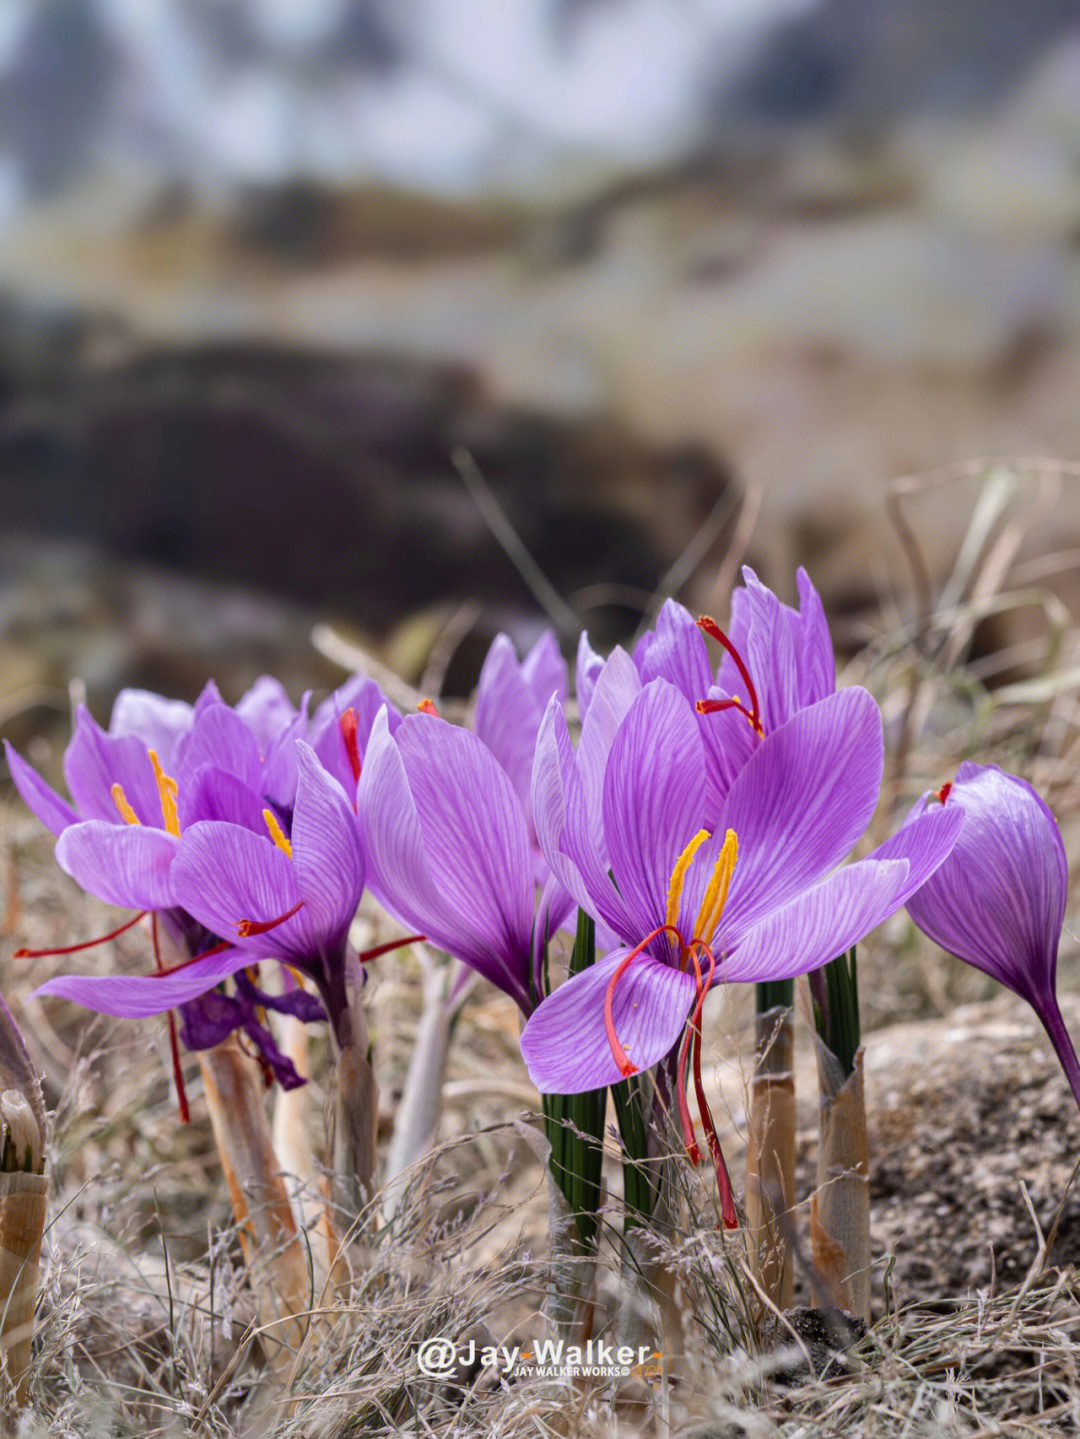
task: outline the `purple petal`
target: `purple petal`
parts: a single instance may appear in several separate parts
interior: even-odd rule
[[[965,816],[963,830],[951,855],[907,904],[915,923],[941,947],[981,969],[1038,1006],[1054,991],[1058,945],[1065,912],[1068,870],[1063,842],[1053,813],[1028,783],[993,766],[961,765],[943,811],[961,810]],[[938,801],[923,798],[906,824],[919,823],[918,812],[933,814]]]
[[[163,824],[160,796],[145,744],[133,735],[112,736],[103,732],[83,705],[76,712],[75,732],[64,757],[65,777],[70,794],[82,818],[116,822],[120,817],[111,792],[113,783],[120,784],[129,803],[142,824],[161,828]]]
[[[235,706],[235,713],[253,733],[259,750],[265,753],[278,734],[292,723],[296,716],[297,711],[284,688],[276,678],[264,675],[242,696]]]
[[[291,860],[269,840],[236,825],[209,821],[195,824],[184,833],[171,872],[172,903],[184,909],[209,930],[250,953],[268,957],[282,957],[305,966],[320,954],[320,939],[305,908],[265,933],[238,937],[235,926],[243,919],[265,924],[292,909],[301,900]]]
[[[208,820],[217,820],[241,825],[263,836],[266,832],[263,811],[266,806],[262,797],[236,776],[213,765],[203,765],[188,778],[177,796],[179,822],[182,832],[195,823]]]
[[[321,935],[328,950],[343,940],[355,915],[364,886],[365,869],[356,816],[341,786],[323,769],[311,747],[302,741],[297,742],[298,780],[291,835],[294,878],[311,926]]]
[[[590,833],[594,847],[602,855],[606,853],[603,814],[604,777],[616,733],[642,688],[641,678],[631,659],[621,647],[616,647],[597,678],[588,714],[585,718],[577,751],[577,765],[589,815]]]
[[[846,856],[867,827],[878,801],[883,765],[883,745],[881,715],[872,697],[863,689],[852,687],[799,712],[789,721],[767,736],[740,772],[724,804],[714,843],[720,842],[728,827],[736,832],[739,848],[725,919],[725,932],[730,924],[744,929],[818,880]],[[704,865],[694,864],[687,886],[688,892],[705,882]]]
[[[637,933],[636,921],[609,877],[605,860],[596,843],[586,798],[561,705],[553,698],[545,716],[537,741],[532,790],[533,817],[541,849],[553,872],[579,906],[597,915],[611,931],[629,939]]]
[[[60,835],[69,825],[79,822],[80,815],[69,804],[58,795],[18,753],[8,741],[4,739],[4,746],[12,779],[19,794],[30,809],[54,835]]]
[[[191,729],[194,718],[193,707],[185,702],[166,698],[152,692],[131,688],[119,691],[114,704],[108,732],[113,735],[132,735],[139,739],[147,749],[154,749],[166,770],[171,763],[181,737]]]
[[[548,629],[543,632],[521,663],[521,676],[529,687],[537,704],[538,714],[542,714],[553,694],[565,705],[568,698],[568,668],[553,630]]]
[[[225,704],[210,704],[199,714],[190,733],[183,742],[178,752],[178,769],[176,777],[181,791],[201,766],[210,764],[234,774],[252,789],[260,789],[262,764],[256,738],[245,722]]]
[[[223,979],[250,964],[250,956],[234,948],[218,954],[195,960],[181,969],[159,975],[128,976],[116,975],[94,977],[70,975],[57,976],[39,987],[32,996],[57,995],[101,1013],[130,1018],[146,1017],[177,1007],[197,998],[220,983]]]
[[[305,694],[299,711],[270,744],[264,757],[260,783],[261,793],[282,811],[291,810],[295,801],[297,777],[296,741],[307,737],[309,723],[306,705],[311,695]]]
[[[744,982],[792,978],[823,966],[863,938],[868,932],[901,907],[912,888],[908,880],[909,868],[907,860],[879,861],[867,860],[845,867],[783,907],[771,913],[742,935],[735,950],[725,959],[721,955],[715,982]]]
[[[528,1006],[528,920],[531,916],[531,893],[523,931],[512,934],[510,947],[504,947],[506,935],[484,929],[481,908],[472,902],[471,890],[464,911],[458,909],[436,881],[426,853],[426,839],[397,741],[390,736],[385,710],[379,714],[372,731],[358,789],[358,818],[368,866],[367,884],[383,905],[403,923],[423,931],[433,944],[460,958],[509,994],[526,1010]],[[503,837],[493,832],[485,836],[487,844],[500,845]],[[504,786],[508,782],[500,769]]]
[[[686,845],[703,825],[704,754],[695,715],[685,697],[662,678],[647,685],[631,707],[614,740],[606,770],[603,797],[604,828],[612,874],[622,900],[636,922],[636,939],[640,940],[664,921],[672,870]]]
[[[474,732],[486,745],[508,775],[524,811],[528,813],[533,753],[546,699],[541,704],[524,677],[511,640],[504,633],[494,639],[485,659],[477,686],[473,726]]]
[[[89,821],[70,826],[59,838],[56,848],[56,859],[60,865],[83,889],[110,904],[137,910],[158,910],[168,908],[174,903],[170,886],[170,870],[180,842],[165,831],[141,826]]]
[[[527,954],[533,913],[532,860],[524,812],[505,772],[478,737],[429,715],[407,717],[395,736],[423,837],[424,852],[433,881],[456,912],[468,916],[501,955]]]
[[[579,640],[576,660],[575,689],[580,717],[583,723],[590,705],[597,680],[604,664],[604,658],[590,646],[587,633],[583,631]]]
[[[605,997],[612,978],[629,951],[619,949],[563,984],[554,994],[542,1002],[527,1023],[521,1037],[521,1047],[531,1078],[541,1093],[575,1094],[616,1083],[623,1077],[614,1058],[606,1030],[604,1014]],[[644,1072],[672,1050],[683,1031],[697,992],[693,976],[643,954],[634,960],[618,980],[612,999],[613,1030],[631,1062]]]
[[[642,657],[640,668],[643,684],[659,677],[667,680],[693,705],[706,695],[714,680],[705,639],[688,610],[673,599],[667,599],[662,607],[655,628],[655,638]]]

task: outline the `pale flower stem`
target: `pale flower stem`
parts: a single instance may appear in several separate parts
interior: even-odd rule
[[[1055,998],[1051,997],[1050,1001],[1037,1006],[1037,1012],[1048,1034],[1059,1059],[1077,1105],[1080,1109],[1080,1062]]]

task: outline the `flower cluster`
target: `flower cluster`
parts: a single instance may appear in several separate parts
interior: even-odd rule
[[[403,719],[371,680],[355,677],[312,712],[308,696],[296,707],[268,677],[230,707],[211,684],[193,707],[132,690],[120,694],[107,731],[80,709],[64,766],[70,801],[55,793],[9,745],[8,760],[20,794],[57,837],[57,861],[92,894],[153,916],[157,970],[151,974],[53,978],[41,989],[119,1016],[178,1011],[183,1042],[201,1049],[239,1028],[283,1085],[299,1082],[265,1022],[268,1009],[328,1021],[337,1044],[347,1046],[363,970],[348,933],[365,886],[391,914],[510,994],[525,1019],[522,1054],[540,1091],[566,1095],[604,1087],[659,1064],[671,1071],[689,1151],[697,1153],[685,1095],[691,1070],[704,1126],[714,1147],[700,1080],[700,1023],[705,994],[720,983],[790,979],[823,966],[902,906],[941,944],[1007,982],[1048,1015],[1064,900],[1064,860],[1049,812],[1019,780],[966,766],[943,802],[923,801],[896,834],[863,859],[843,863],[864,835],[879,800],[883,765],[882,717],[863,688],[836,689],[833,649],[818,595],[800,570],[798,610],[785,606],[747,569],[726,632],[669,600],[636,648],[599,657],[582,636],[575,675],[581,734],[572,743],[566,665],[550,633],[520,662],[508,638],[497,638],[482,671],[471,728],[448,723],[430,703]],[[546,942],[579,908],[596,921],[602,954],[594,965],[546,993]],[[710,657],[706,635],[722,646],[718,669]],[[278,962],[272,984],[260,977],[267,962]]]

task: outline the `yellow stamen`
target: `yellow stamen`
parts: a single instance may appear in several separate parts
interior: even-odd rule
[[[665,925],[676,928],[680,899],[687,872],[698,849],[711,836],[707,830],[701,829],[690,841],[680,855],[673,869],[668,891]]]
[[[704,896],[694,927],[693,937],[701,940],[706,944],[710,944],[725,907],[730,883],[737,859],[738,849],[737,835],[733,829],[727,829],[725,840]]]
[[[176,800],[178,789],[177,781],[165,773],[154,750],[148,750],[148,757],[153,768],[160,799],[163,821],[167,832],[176,837],[180,838],[180,828]]]
[[[110,791],[113,801],[120,815],[127,824],[139,826],[140,822],[132,807],[127,799],[122,786],[118,781],[111,785]]]
[[[283,832],[279,823],[273,812],[268,808],[261,811],[273,842],[287,857],[292,858],[292,851],[290,842]]]

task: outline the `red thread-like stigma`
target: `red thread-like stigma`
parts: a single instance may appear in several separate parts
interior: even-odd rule
[[[40,949],[18,948],[13,953],[12,958],[34,958],[68,954],[83,951],[113,940],[136,925],[145,915],[147,911],[140,911],[131,919],[112,931],[95,939],[65,947],[50,949]]]
[[[940,803],[944,805],[953,787],[953,783],[950,781],[944,784],[936,793],[936,797]]]
[[[699,713],[709,713],[728,708],[735,708],[745,715],[758,735],[763,735],[759,699],[748,669],[742,657],[731,641],[710,616],[701,616],[697,621],[698,627],[719,643],[731,657],[747,690],[752,708],[749,712],[739,700],[713,701],[698,701],[696,707]]]
[[[181,1120],[185,1124],[190,1122],[190,1111],[187,1098],[179,1050],[179,1044],[174,1011],[168,1010],[168,1022],[171,1058]],[[157,912],[151,915],[151,930],[153,950],[158,973],[164,972],[164,967],[161,959],[158,936]]]
[[[617,983],[632,962],[639,957],[648,944],[661,933],[669,931],[678,937],[678,933],[674,926],[664,924],[657,927],[632,951],[619,964],[607,987],[604,1003],[604,1019],[606,1035],[613,1058],[622,1076],[626,1078],[639,1072],[639,1068],[629,1058],[615,1031],[613,1016],[613,997]]]
[[[269,932],[278,927],[294,916],[304,905],[302,898],[287,911],[267,921],[254,921],[246,918],[233,923],[238,937],[246,938],[259,935]]]
[[[424,698],[419,701],[417,705],[417,711],[430,716],[442,718],[434,702],[428,698]]]
[[[358,722],[354,709],[350,707],[341,715],[339,723],[354,781],[358,781],[361,773],[361,762],[358,745]]]

